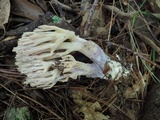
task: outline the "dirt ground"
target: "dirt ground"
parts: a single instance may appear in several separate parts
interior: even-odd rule
[[[5,0],[1,0],[0,3],[0,119],[9,120],[139,120],[160,120],[160,75],[159,65],[160,59],[160,5],[160,0],[85,0]],[[126,77],[121,77],[117,80],[112,80],[108,77],[100,78],[91,78],[84,76],[79,76],[76,80],[71,78],[66,82],[57,82],[52,88],[48,89],[33,87],[24,84],[27,76],[16,69],[19,67],[14,63],[18,60],[15,59],[16,53],[12,51],[24,33],[31,32],[41,25],[46,25],[55,26],[75,32],[76,35],[88,41],[92,41],[101,47],[106,55],[110,57],[111,59],[119,63],[131,73]],[[73,53],[77,61],[88,63],[95,62],[84,55],[78,52]],[[106,68],[102,71],[105,75],[110,70]]]

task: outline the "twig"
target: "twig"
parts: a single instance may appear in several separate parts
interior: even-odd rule
[[[49,112],[51,113],[58,118],[58,119],[63,120],[62,118],[52,111],[45,106],[40,103],[36,101],[35,101],[27,96],[21,94],[20,93],[18,97],[18,95],[16,95],[16,98],[20,100],[26,104],[29,105],[27,102],[20,97],[19,96],[23,96],[22,97],[32,101],[33,102],[39,105],[45,109]],[[13,95],[15,96],[15,93],[10,90],[6,87],[4,85],[0,84],[1,88],[2,87]]]
[[[151,37],[153,38],[149,38],[151,39],[154,38],[153,39],[155,42],[156,44],[152,47],[156,46],[155,47],[160,46],[160,43],[158,39],[157,41],[157,39],[153,33],[145,18],[144,17],[144,15],[140,12],[139,12],[140,14],[144,19],[143,20],[150,34],[149,37],[151,34]],[[136,6],[138,7],[139,11],[140,11],[140,7],[138,5],[135,0],[134,1]],[[153,41],[148,39],[149,42],[153,42],[154,43]],[[158,51],[158,48],[160,50],[160,48],[159,47],[156,49]],[[148,40],[146,38],[143,39]],[[158,53],[160,54],[160,51]],[[144,37],[145,37],[145,36],[144,35]],[[156,45],[157,43],[157,46]]]
[[[131,19],[134,15],[138,13],[138,11],[134,11],[129,13],[126,13],[122,11],[118,8],[114,6],[108,5],[103,5],[104,8],[110,11],[112,11],[117,14],[117,17],[122,18],[127,18]]]
[[[135,29],[134,32],[136,34],[147,44],[151,46],[153,50],[154,49],[158,54],[160,54],[160,50],[159,46],[160,42],[156,39],[149,27],[146,21],[144,19],[144,23],[141,23],[146,25],[146,29],[148,29],[148,32],[152,35],[149,37],[145,36],[144,34],[139,32],[140,31],[142,30],[140,29]],[[110,11],[114,11],[114,13],[116,13],[119,18],[126,18],[130,19],[133,18],[134,15],[140,13],[139,11],[135,11],[128,13],[126,13],[122,11],[118,8],[114,6],[107,5],[103,5],[103,7]],[[153,40],[150,38],[151,37],[153,38]]]
[[[116,13],[118,17],[123,18],[129,18],[129,19],[133,17],[134,15],[138,13],[138,11],[134,11],[132,12],[126,13],[122,11],[118,8],[114,6],[108,5],[103,5],[104,8],[110,11],[112,11],[113,9],[114,13]],[[160,19],[160,14],[158,13],[151,13],[151,14],[159,19]]]
[[[85,13],[88,9],[89,11],[91,0],[81,0],[81,13]]]
[[[108,40],[110,40],[111,32],[111,30],[113,22],[111,21],[115,20],[113,18],[113,13],[114,13],[113,9],[112,9],[111,14],[111,19],[109,23],[109,29],[108,36]],[[115,0],[113,0],[113,2],[112,6],[113,8],[115,4]]]
[[[94,0],[94,2],[91,8],[86,22],[85,25],[84,31],[82,35],[85,36],[87,35],[87,32],[91,23],[91,20],[93,16],[95,9],[99,0]]]
[[[107,41],[107,43],[121,48],[127,50],[127,51],[132,53],[137,56],[145,60],[151,64],[157,67],[158,68],[160,68],[160,65],[159,65],[152,61],[146,58],[142,55],[137,52],[133,51],[132,50],[125,47],[121,45],[116,44],[112,42]]]
[[[74,11],[72,8],[62,3],[57,0],[51,0],[50,3],[54,4],[58,4],[59,5],[64,9],[70,11]]]
[[[23,96],[22,97],[27,99],[39,105],[43,108],[47,110],[47,111],[51,113],[55,116],[60,120],[64,120],[54,112],[53,111],[49,109],[45,106],[39,102],[34,100],[34,99],[31,98],[22,94],[18,94],[19,96]]]
[[[153,40],[152,40],[146,36],[141,33],[140,34],[138,30],[134,30],[134,31],[146,44],[151,45],[149,46],[153,48],[151,49],[154,49],[159,55],[160,53],[160,49],[157,45],[157,44],[154,43]]]

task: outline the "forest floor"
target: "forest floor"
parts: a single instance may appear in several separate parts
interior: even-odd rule
[[[160,0],[154,0],[93,0],[33,0],[1,0],[0,3],[0,119],[9,120],[138,120],[159,120],[160,118],[159,112],[160,100],[160,96],[159,92],[160,88],[159,81],[160,83],[160,55]],[[12,49],[17,46],[17,42],[23,33],[32,31],[39,26],[44,25],[53,25],[61,27],[61,28],[73,31],[82,38],[92,41],[99,45],[110,58],[121,63],[126,68],[130,71],[130,75],[128,77],[117,80],[113,80],[96,78],[88,78],[84,76],[80,77],[76,80],[71,79],[67,82],[63,83],[59,82],[50,89],[44,89],[27,86],[22,83],[25,81],[26,76],[19,72],[15,63],[15,57],[16,53],[12,52]]]

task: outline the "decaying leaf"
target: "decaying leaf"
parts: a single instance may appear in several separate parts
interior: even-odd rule
[[[160,0],[157,0],[155,1],[158,7],[160,8]]]
[[[86,92],[86,94],[88,93],[89,95],[89,92],[84,90],[85,91],[77,90],[72,90],[72,97],[74,102],[79,106],[78,109],[78,113],[83,113],[84,115],[84,120],[108,120],[111,118],[107,115],[105,115],[100,111],[102,111],[102,107],[99,103],[98,101],[94,102],[87,102],[87,100],[82,99],[87,96],[82,92]]]
[[[31,2],[38,5],[38,7],[39,5],[42,10],[43,8],[43,11],[47,12],[47,8],[48,10],[47,5],[45,0],[28,0]]]
[[[139,83],[135,84],[131,87],[129,87],[125,90],[124,95],[124,96],[126,99],[131,98],[136,98],[137,94],[139,93],[141,89],[139,84],[137,84]]]
[[[131,109],[127,109],[127,114],[132,120],[136,120],[137,115],[138,117],[138,112]]]
[[[0,29],[4,29],[5,31],[4,24],[8,23],[8,19],[10,14],[10,1],[8,0],[0,0]]]
[[[127,5],[129,1],[127,0],[119,0],[124,4],[122,5]]]
[[[43,15],[44,13],[42,9],[37,5],[32,3],[27,0],[13,0],[13,13],[20,16],[28,18],[32,20],[34,20],[38,18],[40,16],[38,15]]]
[[[160,11],[160,0],[148,0],[148,2],[151,8],[154,13],[159,13]]]

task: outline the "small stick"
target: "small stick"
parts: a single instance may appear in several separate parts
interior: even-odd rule
[[[104,8],[110,11],[112,11],[117,14],[117,17],[122,18],[127,18],[131,19],[134,15],[138,13],[138,11],[134,11],[129,13],[126,13],[122,11],[118,8],[114,6],[108,5],[103,5]]]
[[[146,58],[142,55],[134,51],[132,51],[132,50],[125,47],[121,45],[118,45],[112,42],[106,42],[108,43],[115,46],[119,47],[128,51],[129,52],[130,52],[139,57],[145,60],[151,64],[157,67],[158,68],[160,68],[160,65],[159,65],[156,63]]]
[[[51,0],[50,3],[54,4],[54,3],[59,5],[64,9],[70,11],[74,11],[72,8],[62,3],[57,0]]]
[[[83,31],[83,36],[86,36],[87,34],[88,29],[91,23],[91,20],[93,16],[95,9],[99,0],[94,0],[94,2],[90,10],[87,20],[85,24],[84,33]]]

